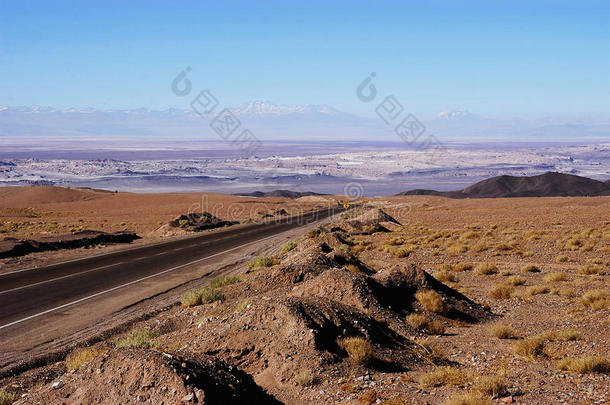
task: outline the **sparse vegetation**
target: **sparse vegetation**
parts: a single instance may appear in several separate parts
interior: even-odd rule
[[[209,287],[214,289],[237,283],[241,281],[241,280],[240,276],[234,275],[225,275],[227,276],[218,277],[212,280],[210,283]]]
[[[518,337],[516,331],[510,326],[505,324],[497,323],[492,325],[491,330],[492,334],[496,337],[500,339],[513,339]]]
[[[224,302],[226,299],[225,295],[221,292],[217,290],[210,285],[202,289],[189,291],[181,295],[180,300],[182,306],[186,308],[218,301]]]
[[[561,370],[568,371],[580,374],[595,373],[603,373],[607,374],[610,373],[610,359],[596,356],[588,356],[574,359],[570,358],[565,358],[559,361],[557,366]]]
[[[587,292],[582,296],[581,301],[582,305],[588,309],[599,310],[603,309],[608,308],[608,291],[601,289],[593,290]]]
[[[445,331],[445,327],[441,322],[437,321],[433,321],[427,318],[426,316],[418,314],[411,314],[406,317],[406,321],[408,325],[416,329],[424,331],[429,334],[434,335],[442,335]]]
[[[416,293],[415,296],[416,300],[427,310],[437,313],[442,313],[446,310],[444,301],[440,295],[436,291],[430,290],[425,290]]]
[[[557,263],[564,263],[569,261],[570,260],[568,256],[564,255],[561,255],[557,257],[556,260]]]
[[[485,397],[480,394],[468,393],[470,394],[464,394],[453,396],[443,403],[443,405],[489,405],[490,401]]]
[[[157,347],[157,343],[154,341],[159,335],[153,331],[149,329],[139,328],[141,329],[136,329],[127,334],[127,335],[115,343],[115,348],[126,347],[133,347],[152,348]]]
[[[251,271],[252,271],[267,267],[270,267],[275,264],[275,262],[273,258],[268,256],[263,256],[253,259],[247,263],[247,269]]]
[[[364,338],[360,337],[345,337],[347,338],[338,339],[337,342],[338,346],[346,352],[350,360],[359,365],[368,365],[373,359],[373,348],[370,342]]]
[[[457,278],[453,272],[447,271],[440,271],[436,273],[435,272],[434,276],[437,280],[444,283],[451,282],[457,282]]]
[[[78,369],[82,364],[89,361],[93,359],[104,352],[104,349],[100,346],[93,346],[89,347],[79,348],[74,350],[66,357],[65,361],[67,370],[70,371]]]
[[[540,268],[537,266],[533,264],[529,264],[524,266],[521,268],[521,271],[525,273],[525,272],[534,273],[541,272]]]
[[[507,283],[508,283],[514,286],[524,285],[527,281],[528,280],[524,277],[520,276],[511,276],[507,279]]]
[[[298,243],[298,239],[293,239],[282,246],[280,253],[283,254],[285,254],[293,250],[297,247]]]
[[[533,336],[517,341],[513,346],[514,353],[528,359],[534,359],[543,355],[546,344],[546,339],[540,336]]]
[[[309,387],[315,385],[317,382],[317,378],[315,374],[311,371],[309,370],[303,370],[299,372],[299,373],[295,375],[294,379],[295,383],[299,386],[305,387]]]
[[[488,294],[490,298],[497,299],[503,299],[510,298],[514,290],[514,286],[508,283],[499,283],[494,285]]]
[[[507,384],[505,379],[499,376],[494,375],[490,375],[486,376],[481,376],[474,380],[473,388],[483,394],[491,396],[493,398],[497,398],[501,396],[507,392]]]
[[[457,368],[446,366],[439,366],[432,371],[419,376],[418,381],[419,385],[423,388],[427,388],[448,385],[464,385],[468,380],[468,376],[463,372]]]
[[[550,292],[550,289],[546,286],[541,286],[535,285],[537,286],[531,286],[527,287],[523,293],[524,296],[532,296],[541,294],[545,294]]]
[[[480,263],[474,267],[474,273],[478,275],[488,275],[497,273],[497,267],[495,264],[487,263]]]
[[[580,274],[587,275],[604,275],[605,273],[604,269],[600,266],[592,264],[588,264],[581,266],[578,270],[579,275]]]
[[[10,405],[12,404],[19,399],[19,396],[15,393],[9,392],[5,390],[1,389],[3,390],[0,390],[0,405]]]
[[[545,282],[554,282],[565,281],[567,280],[567,276],[565,273],[561,272],[554,272],[545,276],[544,279]]]

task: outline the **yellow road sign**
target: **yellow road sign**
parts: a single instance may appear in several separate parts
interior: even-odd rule
[[[345,209],[349,209],[350,205],[350,204],[346,202],[346,203],[343,204],[343,206]]]

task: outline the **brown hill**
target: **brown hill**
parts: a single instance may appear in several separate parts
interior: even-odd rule
[[[499,198],[522,197],[557,197],[580,196],[610,196],[610,182],[604,182],[584,177],[554,172],[550,172],[542,175],[523,177],[503,175],[484,180],[474,184],[462,190],[443,192],[432,190],[424,190],[420,189],[403,192],[397,195],[428,195],[443,196],[451,198]]]

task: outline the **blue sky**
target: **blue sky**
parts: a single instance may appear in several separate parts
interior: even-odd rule
[[[224,105],[232,106],[258,98],[280,104],[329,104],[345,111],[364,113],[372,108],[357,100],[354,89],[371,71],[377,74],[375,84],[381,94],[394,94],[409,110],[423,115],[458,108],[485,115],[500,116],[610,114],[610,1],[512,1],[330,2],[220,1],[214,2],[164,1],[42,2],[0,0],[0,105],[47,105],[56,107],[139,108],[187,107],[187,101],[170,93],[170,82],[185,66],[192,66],[190,77],[196,89],[210,88]]]

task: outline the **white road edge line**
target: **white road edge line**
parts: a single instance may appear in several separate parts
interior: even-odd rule
[[[261,242],[261,241],[277,237],[283,233],[294,229],[289,229],[289,230],[264,238],[244,244],[188,263],[171,268],[145,277],[99,292],[59,306],[24,318],[1,326],[0,325],[0,330],[26,321],[76,304],[119,289],[157,276],[185,267],[189,266],[225,253],[242,248],[242,247]]]

